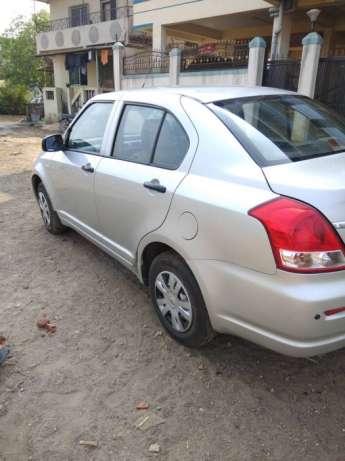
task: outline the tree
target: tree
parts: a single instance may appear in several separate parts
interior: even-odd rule
[[[13,20],[10,26],[0,37],[0,78],[13,85],[22,85],[28,88],[37,85],[41,87],[45,85],[45,72],[41,71],[46,67],[46,62],[44,58],[36,57],[36,34],[47,29],[49,18],[47,11],[42,11],[35,15],[28,20],[21,16]]]

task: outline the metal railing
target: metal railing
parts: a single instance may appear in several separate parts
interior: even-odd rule
[[[229,68],[243,67],[248,65],[249,50],[248,45],[248,40],[233,40],[229,41],[219,41],[198,46],[185,48],[184,46],[182,49],[181,72],[219,69],[217,70]]]
[[[280,88],[289,90],[293,91],[297,91],[298,83],[300,72],[300,60],[290,59],[281,59],[279,60],[267,60],[265,63],[263,78],[263,86]]]
[[[345,116],[345,52],[343,56],[329,57],[320,59],[318,67],[315,92],[315,98],[331,107],[343,116]]]
[[[123,64],[123,71],[124,75],[144,74],[159,73],[169,73],[169,53],[162,51],[150,51],[141,53],[128,57],[124,57]]]
[[[125,17],[129,17],[132,13],[131,7],[127,6],[123,6],[107,11],[100,11],[92,13],[82,11],[80,15],[75,17],[70,16],[65,18],[49,21],[44,31],[53,31],[62,30],[78,26],[96,24],[102,22],[114,20]]]

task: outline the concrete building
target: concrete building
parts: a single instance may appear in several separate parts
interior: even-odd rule
[[[83,105],[85,101],[97,93],[105,91],[110,91],[114,89],[112,54],[112,45],[117,41],[127,41],[132,22],[131,0],[67,0],[42,0],[50,5],[50,14],[51,20],[47,31],[37,34],[37,55],[42,56],[48,56],[53,60],[54,78],[54,87],[44,89],[44,97],[45,115],[47,120],[55,120],[60,117],[61,113],[74,112]]]
[[[337,0],[226,0],[134,0],[133,13],[133,29],[145,31],[153,35],[153,49],[163,49],[168,44],[192,43],[197,44],[212,42],[216,40],[249,40],[255,36],[261,36],[267,41],[270,49],[272,42],[277,41],[277,46],[275,58],[300,58],[302,51],[302,39],[310,30],[310,20],[305,12],[313,8],[319,8],[321,12],[316,28],[324,40],[322,55],[343,55],[345,48],[345,2]],[[278,14],[281,4],[281,15]]]
[[[248,58],[248,44],[253,37],[262,37],[267,45],[265,57],[273,62],[285,59],[295,60],[281,80],[279,71],[269,83],[274,86],[280,86],[275,82],[287,81],[287,88],[295,89],[298,83],[299,63],[302,56],[302,39],[314,28],[322,38],[321,57],[345,56],[345,1],[335,0],[43,0],[50,4],[51,23],[48,30],[37,35],[37,55],[51,56],[54,66],[54,87],[44,89],[45,114],[48,120],[58,119],[62,112],[74,112],[90,97],[99,92],[110,91],[119,86],[124,88],[154,85],[160,80],[161,84],[169,84],[170,78],[167,74],[169,68],[167,52],[173,48],[192,49],[207,61],[214,59],[217,65],[200,67],[200,61],[185,56],[182,60],[183,71],[212,69],[211,75],[183,72],[181,81],[192,85],[208,82],[217,83],[232,82],[241,84],[246,81],[246,67]],[[112,46],[116,42],[123,42],[127,48],[120,51],[122,61],[117,59],[115,65],[124,64],[123,82],[116,85],[113,78],[120,73],[114,67]],[[307,12],[312,9],[321,9],[316,24],[312,25]],[[140,41],[144,50],[138,50],[139,44],[131,39],[134,34],[148,39]]]

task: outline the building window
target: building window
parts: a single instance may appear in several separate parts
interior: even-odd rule
[[[88,7],[87,3],[82,5],[74,6],[70,8],[71,27],[77,27],[75,26],[85,25],[89,23],[88,18]]]
[[[50,90],[47,90],[46,93],[46,99],[49,100],[54,100],[54,91]]]
[[[116,8],[116,0],[101,0],[101,9],[102,21],[108,21],[116,19],[117,15]]]

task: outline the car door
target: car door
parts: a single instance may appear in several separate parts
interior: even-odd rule
[[[122,111],[111,158],[102,159],[98,168],[95,181],[95,195],[98,214],[104,233],[113,245],[113,250],[119,258],[130,264],[134,263],[138,245],[143,236],[161,226],[167,214],[174,192],[188,171],[197,143],[196,134],[192,126],[188,125],[189,134],[174,114],[160,107],[134,103],[123,103]],[[185,123],[190,122],[185,113]]]
[[[113,106],[113,102],[93,102],[81,114],[73,124],[67,133],[64,150],[54,153],[54,160],[50,165],[50,173],[55,191],[55,196],[58,197],[56,208],[63,221],[89,234],[94,230],[99,230],[99,225],[97,217],[94,196],[94,174],[98,166],[103,154],[102,148],[104,135]]]

